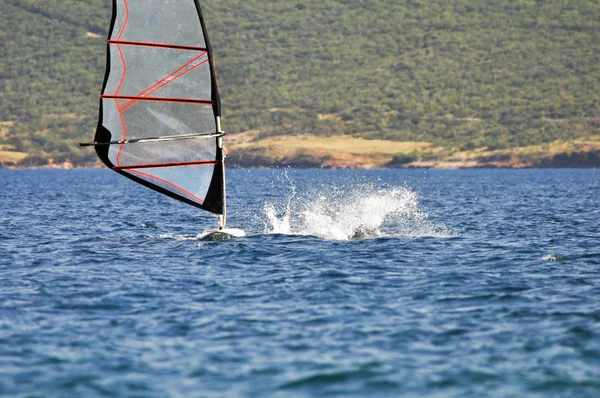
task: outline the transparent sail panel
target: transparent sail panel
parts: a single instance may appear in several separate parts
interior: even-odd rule
[[[104,118],[103,123],[106,129],[111,132],[114,141],[132,140],[148,138],[167,138],[173,136],[183,136],[201,133],[211,134],[216,129],[211,106],[178,103],[174,102],[140,102],[125,112],[120,112],[117,106],[118,100],[104,99]],[[216,156],[216,147],[215,140],[210,138],[193,138],[180,140],[147,142],[133,144],[113,145],[109,148],[109,158],[113,164],[119,166],[146,163],[154,164],[163,163],[183,162],[201,160],[214,160]]]
[[[125,172],[130,174],[160,188],[182,197],[197,204],[202,205],[206,196],[212,178],[214,166],[183,166],[179,167],[138,169],[128,170]]]
[[[107,130],[111,132],[114,140],[155,137],[188,134],[207,134],[216,132],[216,126],[212,105],[191,104],[167,101],[138,101],[134,106],[128,106],[129,100],[103,99],[103,118],[102,123]],[[123,111],[124,106],[128,109]]]
[[[195,51],[144,46],[116,44],[110,44],[110,50],[111,70],[104,93],[111,95],[182,98],[211,100],[211,87],[212,83],[208,55],[206,51]]]
[[[117,0],[117,15],[114,28],[110,39],[183,45],[204,47],[205,43],[197,10],[193,0],[146,0],[142,1],[126,0]]]
[[[189,139],[164,142],[149,142],[134,144],[125,144],[121,146],[114,146],[109,153],[109,159],[118,167],[130,167],[139,165],[143,166],[154,165],[166,165],[171,164],[175,165],[183,163],[199,163],[203,162],[207,163],[216,159],[214,139]]]

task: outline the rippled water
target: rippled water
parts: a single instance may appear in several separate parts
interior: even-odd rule
[[[473,170],[451,171],[401,170],[230,170],[228,175],[230,226],[245,229],[248,237],[224,242],[200,242],[195,234],[216,225],[212,217],[139,186],[107,170],[41,171],[0,171],[0,395],[15,397],[129,396],[152,397],[310,397],[314,396],[563,397],[600,397],[600,170]]]

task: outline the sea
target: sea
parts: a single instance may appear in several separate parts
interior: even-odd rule
[[[358,170],[228,169],[228,226],[245,230],[247,237],[218,241],[200,241],[196,234],[216,226],[214,216],[159,194],[107,170],[0,170],[0,397],[564,397],[600,397],[600,169]]]

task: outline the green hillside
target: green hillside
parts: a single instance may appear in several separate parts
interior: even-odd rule
[[[284,0],[269,2],[262,0],[206,0],[202,2],[214,50],[222,94],[226,130],[232,134],[256,129],[261,137],[284,134],[336,135],[341,134],[398,141],[417,141],[460,150],[484,147],[497,150],[597,135],[600,130],[600,2],[589,0],[568,1],[560,0],[403,0]],[[27,153],[25,160],[17,157],[23,165],[44,164],[50,157],[59,162],[67,158],[76,163],[94,160],[94,154],[75,145],[81,140],[89,140],[95,131],[98,97],[104,72],[105,38],[111,12],[108,0],[5,0],[1,17],[0,153]]]

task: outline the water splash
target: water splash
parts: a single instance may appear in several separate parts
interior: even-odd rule
[[[426,213],[419,206],[417,193],[405,187],[382,188],[371,185],[333,187],[312,197],[298,198],[294,187],[286,204],[278,207],[271,203],[264,204],[267,220],[265,233],[282,234],[312,235],[329,240],[343,240],[385,237],[421,237],[426,236],[447,237],[452,235],[445,225],[430,222]]]
[[[540,259],[543,261],[555,262],[564,260],[564,257],[554,254],[549,254],[544,256]]]
[[[288,197],[287,202],[282,212],[278,212],[275,206],[271,203],[265,203],[265,211],[270,225],[265,232],[267,233],[286,234],[292,234],[290,220],[292,212],[292,204],[297,195],[296,187],[291,180],[286,169],[284,172],[284,177],[290,185],[290,193]]]

